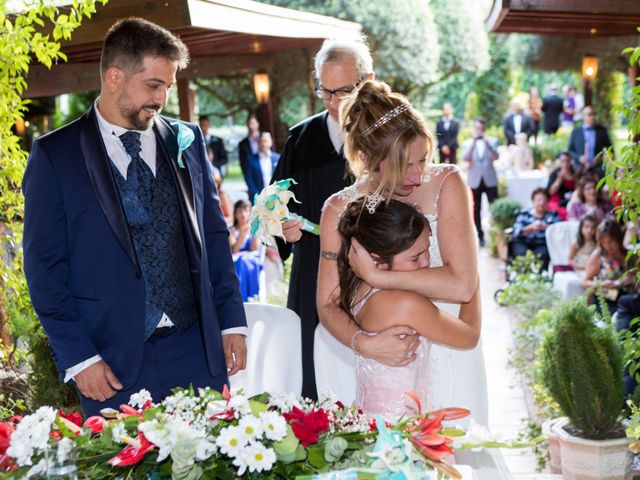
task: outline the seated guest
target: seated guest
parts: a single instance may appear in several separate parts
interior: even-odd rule
[[[568,150],[573,158],[574,168],[576,171],[588,168],[595,168],[599,179],[604,175],[602,164],[605,150],[612,146],[610,138],[607,131],[603,126],[596,124],[595,111],[592,106],[587,106],[582,110],[583,120],[583,124],[574,128],[571,134],[569,141]]]
[[[638,217],[635,224],[632,222],[627,222],[625,229],[623,244],[626,249],[632,249],[636,244],[640,244],[640,217]]]
[[[573,168],[570,154],[567,152],[563,152],[558,155],[557,159],[559,166],[551,172],[548,183],[547,188],[550,198],[548,208],[556,211],[562,220],[567,220],[567,205],[575,188],[577,178]]]
[[[236,272],[239,278],[240,288],[242,298],[245,302],[259,294],[259,277],[263,268],[263,264],[259,250],[260,244],[258,240],[251,235],[249,221],[251,206],[246,200],[239,200],[235,203],[233,216],[234,220],[233,225],[230,229],[230,233],[229,240],[233,255]]]
[[[580,221],[585,215],[592,215],[599,222],[612,211],[613,205],[610,200],[603,198],[602,193],[597,190],[597,181],[594,177],[586,176],[581,179],[578,183],[575,198],[570,201],[567,207],[567,216],[568,220]]]
[[[549,198],[547,190],[541,187],[533,191],[531,197],[533,205],[532,209],[520,211],[517,216],[514,225],[514,239],[512,247],[514,257],[525,255],[528,250],[532,251],[542,262],[542,269],[547,270],[550,259],[546,243],[545,230],[549,225],[561,221],[556,212],[547,209]]]
[[[616,331],[627,330],[636,335],[638,328],[638,324],[632,324],[631,321],[635,318],[640,317],[640,293],[636,292],[631,294],[621,295],[617,303],[617,307],[616,326],[615,324]],[[635,375],[630,374],[628,364],[625,368],[624,379],[624,390],[625,396],[631,395],[637,387],[637,383],[635,379]]]
[[[588,260],[590,256],[597,246],[596,237],[596,231],[598,223],[594,217],[587,215],[580,220],[578,232],[576,241],[571,245],[569,253],[569,265],[578,273],[583,274]]]
[[[255,195],[260,193],[264,187],[269,185],[274,171],[281,155],[271,151],[272,140],[270,132],[261,132],[258,148],[258,153],[251,155],[248,159],[247,170],[245,178],[248,188],[249,194],[249,198],[252,202]]]
[[[611,314],[615,313],[618,297],[622,294],[632,293],[633,289],[635,271],[638,259],[634,256],[626,260],[626,251],[623,245],[623,237],[622,230],[618,222],[614,218],[608,217],[598,225],[596,235],[598,246],[588,259],[585,270],[585,277],[582,288],[594,290],[600,288]],[[592,300],[599,309],[598,302],[593,294]]]

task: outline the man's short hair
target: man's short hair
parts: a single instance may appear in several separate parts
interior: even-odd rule
[[[204,115],[199,115],[198,120],[199,121],[209,121],[209,117],[210,116],[202,114]]]
[[[315,78],[319,79],[322,66],[326,63],[339,62],[354,61],[360,79],[373,72],[373,61],[364,37],[352,40],[336,39],[326,39],[315,57]]]
[[[532,191],[531,196],[531,200],[532,200],[539,194],[543,194],[546,198],[548,202],[549,199],[549,193],[546,188],[542,187],[537,187]]]
[[[482,117],[477,117],[474,121],[475,123],[479,123],[486,127],[486,120]]]
[[[187,48],[181,40],[166,29],[144,19],[133,17],[117,21],[109,30],[104,39],[100,66],[102,75],[110,68],[114,66],[130,74],[141,71],[144,58],[149,56],[162,58],[171,61],[177,62],[179,71],[187,67],[189,60],[189,53]]]

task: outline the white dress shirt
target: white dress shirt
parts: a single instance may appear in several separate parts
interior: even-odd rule
[[[336,120],[329,114],[327,117],[327,125],[330,139],[334,147],[335,151],[339,153],[342,149],[344,142],[343,134],[338,121]]]
[[[259,151],[259,161],[263,179],[263,183],[265,187],[269,185],[272,177],[273,171],[273,164],[271,158],[272,153],[270,149],[264,154]]]
[[[515,114],[513,118],[514,126],[514,130],[516,134],[517,134],[521,132],[522,120],[522,115],[520,114]]]
[[[126,180],[127,169],[131,160],[119,137],[128,130],[122,127],[112,124],[105,120],[98,110],[98,98],[94,104],[96,114],[100,131],[107,153],[109,157],[120,173]],[[151,127],[146,130],[140,132],[141,148],[140,155],[143,160],[149,167],[154,176],[156,175],[156,139]],[[64,383],[68,382],[74,378],[80,372],[102,359],[101,355],[96,355],[84,361],[71,367],[65,371]],[[221,331],[221,335],[230,334],[242,334],[246,336],[248,332],[247,327],[235,327]],[[173,325],[169,317],[164,313],[157,327],[169,327]]]

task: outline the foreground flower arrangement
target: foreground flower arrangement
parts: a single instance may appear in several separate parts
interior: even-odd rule
[[[348,472],[343,478],[408,479],[427,479],[435,469],[451,478],[459,478],[458,472],[443,459],[452,453],[453,436],[461,437],[465,433],[455,429],[443,430],[442,421],[465,417],[469,412],[464,409],[448,409],[404,419],[393,426],[379,417],[370,418],[354,407],[345,407],[328,393],[316,403],[291,395],[261,395],[249,398],[240,391],[232,395],[226,388],[222,393],[208,389],[198,391],[179,389],[159,404],[153,404],[150,395],[144,390],[132,396],[128,405],[122,405],[119,411],[108,409],[83,421],[78,413],[69,414],[44,406],[25,418],[15,417],[0,425],[0,478],[28,478],[50,473],[51,465],[69,465],[86,479],[145,478],[187,480],[227,478],[305,479],[326,472],[340,470]],[[477,431],[474,439],[462,437],[465,447],[478,446]]]

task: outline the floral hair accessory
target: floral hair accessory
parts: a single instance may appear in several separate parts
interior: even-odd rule
[[[368,196],[365,203],[365,207],[368,211],[370,214],[374,214],[378,205],[383,201],[385,200],[383,196],[382,197],[379,193],[375,193]]]
[[[177,160],[179,168],[186,168],[182,159],[182,154],[193,142],[195,138],[193,131],[181,122],[172,122],[171,125],[177,125],[178,129],[177,135],[178,149],[178,153]]]
[[[297,220],[302,222],[302,229],[315,235],[319,235],[319,225],[311,222],[298,215],[289,212],[287,205],[289,200],[293,199],[295,203],[299,203],[294,194],[288,190],[292,184],[296,184],[295,180],[291,179],[285,179],[276,182],[266,187],[258,194],[254,198],[254,202],[249,221],[252,235],[268,246],[275,247],[276,245],[274,235],[284,239],[282,228],[282,222],[289,220]]]
[[[385,114],[371,126],[363,132],[363,136],[367,136],[378,128],[409,109],[411,104],[403,104],[394,108]]]

